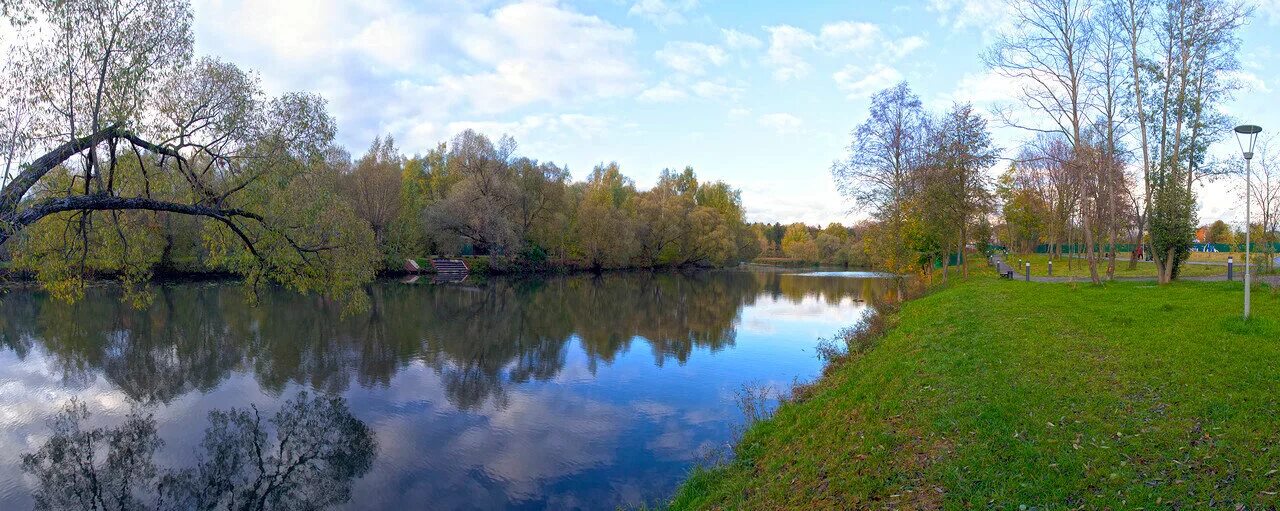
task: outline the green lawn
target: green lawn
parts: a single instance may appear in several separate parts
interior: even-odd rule
[[[695,471],[671,502],[672,509],[853,509],[857,508],[1040,509],[1236,508],[1269,509],[1280,504],[1280,297],[1267,287],[1254,294],[1255,319],[1247,324],[1238,318],[1242,289],[1239,283],[1184,282],[1162,287],[1140,282],[1113,283],[1103,286],[1009,282],[982,275],[906,304],[894,319],[898,325],[866,353],[831,370],[806,401],[783,406],[772,420],[759,423],[746,433],[730,465]]]
[[[1117,258],[1115,276],[1119,278],[1124,277],[1155,277],[1157,273],[1155,263],[1139,262],[1137,268],[1129,271],[1128,254],[1119,254]],[[1019,260],[1032,262],[1032,276],[1048,276],[1048,254],[1032,254],[1028,255],[1010,254],[1006,260],[1012,266],[1017,267],[1019,276],[1023,274],[1023,269],[1019,264]],[[1081,258],[1076,259],[1070,265],[1066,257],[1054,260],[1053,276],[1089,278],[1088,262]],[[1190,277],[1226,275],[1226,265],[1218,266],[1194,264],[1184,264],[1180,275]],[[1099,262],[1099,275],[1105,278],[1106,264],[1104,260]],[[1236,266],[1237,273],[1242,272],[1242,267]]]

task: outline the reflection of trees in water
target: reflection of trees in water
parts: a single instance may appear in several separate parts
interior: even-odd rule
[[[158,468],[152,458],[163,443],[157,433],[154,417],[135,411],[118,427],[85,429],[87,406],[74,400],[51,422],[52,436],[37,451],[23,455],[23,469],[39,481],[33,495],[37,509],[64,510],[211,509],[241,510],[294,509],[321,509],[350,500],[351,482],[368,471],[376,454],[375,437],[365,424],[352,415],[343,399],[336,397],[310,397],[303,391],[264,423],[256,408],[212,411],[195,467],[172,469]]]
[[[771,272],[757,274],[761,277],[763,294],[767,294],[776,299],[785,299],[793,303],[798,303],[807,298],[817,298],[829,305],[836,305],[847,298],[858,298],[873,303],[896,300],[896,292],[892,285],[894,281],[887,279],[863,279],[832,277],[828,278],[809,276],[793,273]]]
[[[480,287],[388,284],[371,286],[371,311],[344,318],[338,309],[315,298],[284,292],[265,292],[258,307],[247,306],[237,286],[189,285],[160,288],[155,302],[145,311],[132,310],[107,290],[92,290],[87,298],[69,306],[33,293],[11,294],[0,305],[6,321],[0,324],[0,342],[24,358],[35,343],[54,356],[68,381],[87,381],[101,374],[136,401],[165,402],[192,390],[211,391],[232,371],[253,371],[262,387],[278,392],[292,381],[330,392],[343,391],[353,380],[362,386],[385,385],[407,364],[419,359],[440,374],[447,394],[456,407],[471,408],[492,400],[501,405],[509,385],[553,379],[564,367],[571,339],[578,338],[593,371],[600,362],[611,363],[638,339],[646,344],[658,366],[671,359],[683,365],[696,349],[718,350],[733,345],[738,311],[761,296],[797,301],[814,295],[833,305],[848,297],[880,298],[886,285],[873,280],[802,277],[775,273],[709,272],[692,275],[629,273],[600,276],[582,275],[544,279],[494,279]]]

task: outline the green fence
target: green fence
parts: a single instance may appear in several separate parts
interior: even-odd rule
[[[958,266],[960,263],[959,253],[950,253],[947,258],[947,266]],[[942,263],[941,259],[939,259],[934,261],[933,266],[936,270],[942,268]]]
[[[1191,251],[1200,252],[1243,252],[1246,245],[1242,243],[1233,245],[1217,243],[1194,243]],[[1060,244],[1060,254],[1084,254],[1086,244]],[[1132,244],[1115,244],[1115,252],[1132,252],[1136,245]],[[1034,249],[1035,253],[1050,253],[1054,245],[1050,244],[1041,244]],[[1258,243],[1252,243],[1252,251],[1263,252],[1266,248],[1266,244]],[[1110,245],[1100,243],[1099,250],[1103,252],[1111,252]],[[1271,243],[1271,249],[1280,253],[1280,243]]]
[[[1060,244],[1059,246],[1061,254],[1085,254],[1086,244]],[[1115,252],[1129,252],[1133,251],[1136,245],[1132,244],[1115,244]],[[1035,253],[1050,253],[1054,245],[1050,244],[1041,244],[1034,248]],[[1098,249],[1104,252],[1111,252],[1111,245],[1100,244]]]

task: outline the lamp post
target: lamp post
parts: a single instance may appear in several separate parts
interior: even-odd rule
[[[1254,125],[1241,125],[1234,128],[1238,142],[1246,162],[1246,223],[1245,227],[1246,239],[1246,252],[1244,272],[1244,319],[1248,321],[1250,314],[1251,270],[1251,220],[1250,216],[1251,206],[1251,177],[1250,166],[1257,135],[1262,131],[1261,127]]]

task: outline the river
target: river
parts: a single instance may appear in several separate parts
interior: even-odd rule
[[[29,509],[36,503],[116,502],[128,507],[171,507],[259,498],[270,507],[301,505],[339,509],[611,509],[664,500],[706,454],[726,445],[744,420],[735,398],[744,384],[783,390],[819,375],[816,342],[855,322],[866,311],[865,302],[890,298],[889,281],[865,273],[731,270],[683,274],[621,273],[538,278],[489,278],[442,284],[387,281],[370,285],[370,310],[354,315],[312,296],[265,290],[253,306],[236,283],[190,283],[156,286],[150,306],[135,310],[110,288],[91,288],[84,299],[68,306],[36,291],[11,292],[0,297],[0,509]]]

